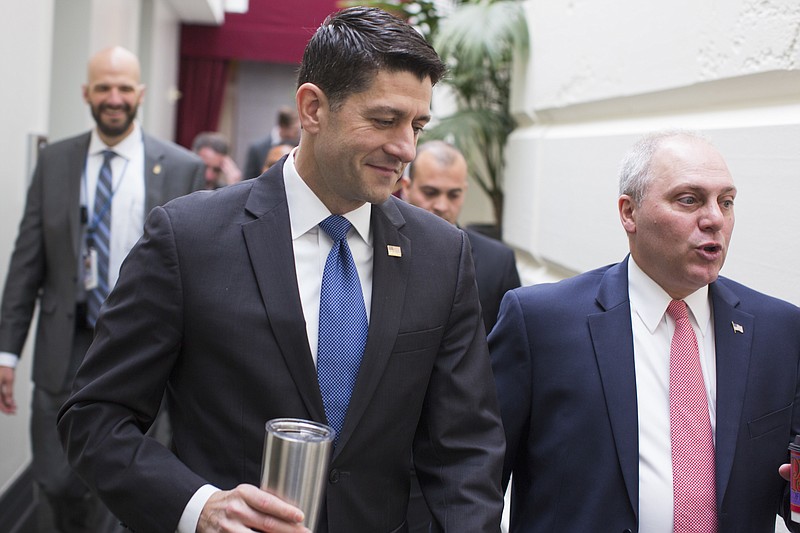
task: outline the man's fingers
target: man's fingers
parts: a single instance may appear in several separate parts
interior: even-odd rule
[[[237,490],[241,489],[246,501],[250,506],[263,513],[291,523],[302,523],[304,516],[302,511],[296,507],[265,491],[261,490],[254,486],[245,484],[237,487]]]
[[[211,532],[245,532],[254,530],[266,533],[296,533],[309,531],[302,525],[303,514],[299,509],[266,492],[262,491],[253,485],[242,484],[231,491],[221,491],[213,494],[206,503],[201,513],[197,531],[202,533]]]
[[[16,405],[13,393],[14,375],[15,369],[8,367],[0,367],[0,411],[7,414],[16,414]]]
[[[791,465],[789,464],[784,464],[779,467],[779,473],[785,480],[789,480],[791,475]]]

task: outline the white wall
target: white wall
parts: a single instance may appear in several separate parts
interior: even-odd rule
[[[523,281],[529,283],[575,273],[622,259],[628,246],[616,212],[618,162],[633,141],[648,131],[672,126],[703,130],[724,154],[739,189],[736,208],[737,220],[732,247],[723,273],[763,291],[800,304],[800,240],[796,239],[800,220],[792,199],[800,196],[800,4],[795,0],[754,0],[643,2],[636,0],[528,0],[527,6],[532,52],[517,77],[514,95],[516,116],[523,125],[510,139],[506,177],[505,241],[519,248]]]
[[[0,23],[0,50],[7,51],[0,55],[0,71],[6,73],[6,83],[0,84],[0,95],[2,122],[0,128],[0,144],[4,152],[3,193],[0,214],[0,279],[4,279],[7,271],[8,261],[24,206],[26,186],[30,170],[28,164],[28,135],[45,133],[47,129],[53,1],[49,0],[29,0],[15,4],[13,16],[5,16]],[[0,415],[0,494],[29,461],[28,421],[30,413],[30,349],[25,352],[17,371],[15,393],[19,412],[14,416]],[[26,43],[21,49],[20,43]]]
[[[260,140],[270,133],[276,122],[278,110],[281,106],[295,107],[295,96],[297,84],[297,66],[281,64],[244,61],[238,63],[232,82],[235,86],[236,102],[230,102],[230,124],[226,124],[232,131],[231,140],[234,159],[244,168],[246,161],[247,150],[252,143]],[[221,125],[221,130],[225,131],[225,125]]]
[[[143,0],[142,4],[139,55],[142,67],[142,78],[146,85],[145,100],[138,117],[149,134],[164,140],[173,140],[175,135],[179,94],[178,89],[179,71],[180,21],[174,8],[167,2],[155,0]]]

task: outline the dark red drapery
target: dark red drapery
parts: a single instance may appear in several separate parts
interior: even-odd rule
[[[182,94],[178,107],[176,141],[180,145],[190,148],[194,137],[199,133],[205,131],[214,131],[218,129],[220,114],[227,80],[228,60],[207,58],[182,57],[180,64],[179,86]]]
[[[216,130],[218,127],[229,62],[233,60],[257,61],[273,63],[299,64],[307,41],[326,16],[337,10],[337,0],[296,0],[292,2],[271,0],[250,0],[248,12],[243,14],[226,13],[225,22],[220,26],[182,25],[181,29],[180,72],[179,89],[182,95],[178,108],[176,132],[176,142],[188,148],[197,133]]]

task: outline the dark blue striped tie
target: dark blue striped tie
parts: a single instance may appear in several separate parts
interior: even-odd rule
[[[344,217],[332,215],[318,225],[335,241],[326,260],[321,284],[317,368],[319,384],[328,423],[336,432],[336,443],[341,432],[352,392],[356,381],[367,338],[368,322],[358,274],[346,238],[351,225]]]
[[[97,266],[97,286],[87,294],[87,321],[91,328],[95,326],[101,305],[108,295],[109,291],[109,261],[111,218],[111,202],[113,193],[111,159],[117,154],[110,150],[103,150],[103,162],[98,176],[94,206],[94,217],[95,225],[93,231],[91,246],[96,250]]]

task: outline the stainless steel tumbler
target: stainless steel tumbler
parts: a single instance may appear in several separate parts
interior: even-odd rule
[[[316,530],[321,506],[323,499],[328,467],[335,433],[333,429],[325,425],[302,419],[281,418],[271,420],[266,423],[266,433],[262,465],[261,488],[274,494],[301,509],[305,515],[304,525],[312,531]]]

